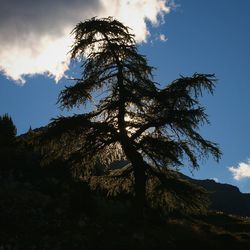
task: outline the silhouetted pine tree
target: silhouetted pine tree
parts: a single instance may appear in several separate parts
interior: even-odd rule
[[[84,105],[88,101],[93,103],[93,109],[89,112],[68,117],[59,117],[50,124],[47,133],[52,138],[64,136],[60,148],[69,147],[68,141],[72,142],[75,160],[78,155],[86,166],[92,166],[99,162],[106,166],[114,160],[127,158],[131,163],[134,179],[135,201],[138,216],[142,215],[145,202],[145,191],[147,176],[154,174],[157,168],[171,168],[180,166],[184,157],[188,158],[194,168],[198,167],[197,158],[211,155],[218,159],[221,153],[216,144],[205,139],[197,132],[200,125],[208,122],[205,110],[200,104],[198,98],[204,89],[213,94],[215,80],[214,75],[204,74],[195,74],[191,77],[181,77],[163,88],[158,88],[153,80],[152,73],[153,68],[149,66],[145,57],[138,53],[133,34],[130,33],[129,28],[112,17],[100,19],[93,18],[78,24],[74,29],[75,41],[71,51],[71,57],[83,61],[81,78],[77,79],[75,85],[65,88],[58,97],[62,108],[70,109],[76,106]],[[93,93],[97,93],[97,97],[93,98]]]
[[[13,144],[15,140],[17,129],[16,131],[16,127],[13,122],[11,117],[6,114],[2,115],[4,116],[0,116],[0,147],[5,147],[9,146]]]

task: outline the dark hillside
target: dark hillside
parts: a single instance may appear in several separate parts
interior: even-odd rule
[[[155,210],[148,209],[143,223],[133,220],[130,203],[123,199],[112,199],[91,191],[86,183],[79,182],[72,178],[69,164],[62,160],[51,161],[48,165],[41,164],[41,155],[33,151],[28,139],[32,140],[34,134],[30,133],[8,148],[1,148],[0,197],[0,249],[9,250],[29,250],[33,249],[42,250],[77,250],[81,249],[92,250],[143,249],[147,250],[182,249],[216,249],[220,250],[227,249],[244,250],[250,247],[250,219],[218,213],[210,213],[201,215],[176,213],[167,215],[161,215]],[[235,193],[237,197],[241,194],[237,189],[209,181],[198,181],[200,185],[206,184],[213,190],[221,190],[221,192]],[[115,163],[112,171],[119,171]],[[185,182],[178,182],[187,187]],[[123,168],[123,163],[118,166]]]

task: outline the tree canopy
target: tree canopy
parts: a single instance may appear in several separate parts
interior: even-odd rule
[[[153,67],[149,66],[145,56],[139,53],[135,42],[134,35],[130,33],[130,29],[114,18],[110,17],[101,19],[93,18],[77,24],[73,31],[75,39],[71,52],[72,59],[79,59],[82,63],[82,72],[81,77],[75,80],[75,84],[65,88],[61,93],[58,101],[62,108],[70,109],[84,105],[88,102],[92,103],[92,110],[87,109],[84,113],[68,117],[58,117],[51,122],[47,134],[50,139],[63,138],[65,143],[60,146],[64,150],[69,146],[74,152],[74,159],[79,159],[87,166],[92,166],[100,162],[107,167],[113,160],[128,159],[131,163],[134,179],[135,201],[137,209],[141,214],[145,203],[145,189],[148,176],[156,173],[156,169],[165,168],[171,169],[183,165],[183,159],[188,159],[192,167],[196,169],[199,165],[198,158],[211,155],[218,159],[221,153],[217,144],[205,139],[199,134],[198,130],[201,125],[209,122],[204,107],[200,104],[199,99],[204,90],[213,95],[216,80],[214,74],[200,74],[196,73],[190,77],[182,76],[163,87],[154,82],[153,75]]]

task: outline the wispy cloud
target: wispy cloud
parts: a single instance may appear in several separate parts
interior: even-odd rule
[[[163,34],[160,34],[159,36],[159,40],[163,42],[165,42],[169,39]]]
[[[241,162],[235,167],[236,166],[232,166],[228,168],[231,173],[233,174],[233,178],[238,181],[239,181],[244,178],[250,178],[250,160],[249,158],[247,162]]]
[[[75,24],[93,16],[103,17],[108,16],[114,16],[132,28],[138,42],[145,42],[150,34],[147,25],[148,21],[155,26],[163,23],[165,14],[170,12],[170,8],[167,0],[74,0],[70,1],[66,0],[45,0],[41,1],[27,0],[19,1],[21,0],[2,0],[0,11],[0,69],[6,76],[21,83],[25,83],[25,75],[42,74],[46,73],[52,77],[57,81],[64,76],[69,64],[69,57],[67,54],[73,41],[69,34]]]

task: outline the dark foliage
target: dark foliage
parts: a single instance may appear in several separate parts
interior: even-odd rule
[[[206,213],[209,202],[208,195],[206,191],[198,186],[178,176],[176,172],[163,170],[154,169],[154,173],[147,173],[146,194],[146,201],[149,210],[154,210],[156,214],[170,215],[171,214],[181,214],[185,215],[190,214],[201,214]],[[116,200],[125,202],[126,201],[131,201],[135,191],[134,184],[134,178],[131,164],[124,167],[108,171],[110,173],[100,176],[91,176],[88,181],[91,189],[103,196]]]

